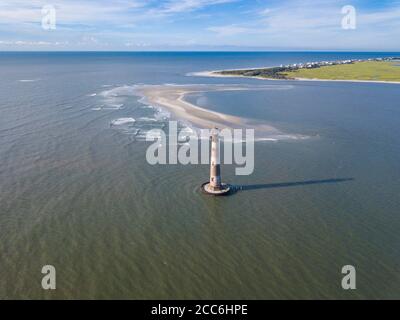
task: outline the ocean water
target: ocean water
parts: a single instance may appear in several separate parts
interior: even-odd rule
[[[400,298],[400,149],[397,144],[400,133],[400,86],[395,84],[277,81],[189,76],[192,72],[217,69],[271,66],[298,62],[388,56],[400,54],[358,53],[278,53],[0,53],[0,299],[190,299],[361,299]],[[187,100],[207,109],[266,122],[291,135],[303,135],[310,138],[257,142],[255,148],[255,170],[251,176],[235,176],[234,165],[222,166],[223,180],[242,188],[230,197],[216,198],[203,195],[198,188],[208,177],[208,165],[149,165],[144,155],[149,144],[143,140],[145,133],[152,128],[165,128],[171,116],[167,111],[148,104],[135,93],[134,87],[145,84],[243,84],[255,86],[267,84],[278,89],[228,92],[210,92],[188,95]],[[57,290],[45,291],[41,287],[43,265],[54,265],[57,271]],[[353,265],[357,272],[357,290],[344,291],[341,286],[343,265]]]

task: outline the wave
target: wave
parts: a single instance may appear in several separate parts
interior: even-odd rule
[[[129,124],[137,122],[136,121],[135,119],[130,117],[125,117],[127,118],[119,118],[111,121],[111,124],[116,126],[121,125]]]
[[[42,80],[40,79],[22,79],[17,81],[20,82],[24,83],[25,81],[25,83],[28,82],[36,82]]]
[[[131,110],[128,116],[112,120],[111,125],[116,127],[123,132],[130,134],[134,134],[136,140],[145,140],[147,133],[153,129],[167,129],[169,120],[172,116],[171,113],[182,108],[186,108],[188,117],[182,117],[174,113],[174,117],[178,119],[179,132],[184,136],[191,137],[193,133],[201,139],[200,128],[204,128],[201,124],[191,121],[194,115],[198,113],[197,117],[206,117],[213,116],[215,112],[203,108],[197,104],[193,105],[182,98],[187,93],[206,92],[210,91],[255,90],[287,90],[292,88],[292,85],[211,85],[207,84],[201,85],[197,84],[181,85],[170,83],[164,85],[124,85],[105,90],[97,95],[103,99],[104,105],[101,109],[121,109],[128,98],[132,97],[136,97],[136,101],[143,105],[135,109]],[[309,136],[285,133],[278,129],[267,124],[261,123],[256,124],[248,119],[235,117],[223,114],[218,114],[224,123],[229,122],[232,117],[233,128],[251,129],[255,129],[255,135],[254,142],[300,141],[310,138]],[[246,141],[239,139],[231,142],[236,143],[242,143]],[[152,114],[147,114],[149,113],[146,109],[152,110]],[[164,99],[159,100],[160,96]]]
[[[150,122],[155,121],[159,121],[155,118],[147,117],[141,117],[137,120],[140,121],[152,121]]]

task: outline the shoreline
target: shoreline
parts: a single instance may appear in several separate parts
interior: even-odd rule
[[[256,76],[252,76],[234,75],[220,74],[216,72],[229,71],[239,71],[243,69],[228,69],[226,70],[222,70],[204,71],[189,73],[188,76],[206,77],[227,78],[246,78],[250,79],[269,80],[273,81],[290,80],[288,79],[280,79],[268,78]],[[265,68],[263,68],[256,68],[252,70],[263,69]]]
[[[317,81],[326,82],[342,82],[365,83],[372,83],[395,84],[400,84],[400,81],[391,81],[381,80],[383,81],[373,80],[339,79],[330,79],[308,78],[303,78],[283,79],[279,79],[269,78],[257,76],[230,75],[223,74],[219,74],[216,72],[227,71],[239,71],[244,69],[231,69],[227,70],[220,70],[206,71],[194,72],[187,75],[190,76],[206,77],[227,78],[244,78],[261,80],[276,81],[306,81],[319,82]],[[251,70],[260,70],[266,68],[255,68]]]
[[[210,129],[217,127],[221,129],[227,128],[232,129],[240,128],[245,129],[255,129],[256,132],[274,136],[285,136],[286,134],[274,127],[265,123],[250,119],[231,115],[206,109],[191,103],[185,100],[186,96],[190,94],[195,93],[222,91],[234,91],[259,90],[263,87],[249,87],[236,85],[227,85],[223,86],[209,85],[144,85],[134,89],[143,99],[145,103],[163,108],[169,111],[177,119],[187,121],[197,127]]]

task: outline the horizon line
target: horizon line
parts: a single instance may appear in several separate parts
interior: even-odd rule
[[[0,50],[0,54],[5,53],[268,53],[273,52],[292,53],[313,53],[317,52],[324,53],[400,53],[400,51],[392,51],[382,50],[378,51],[374,50],[321,50],[315,49],[317,50]]]

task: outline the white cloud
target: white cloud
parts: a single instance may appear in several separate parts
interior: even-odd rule
[[[237,45],[257,45],[261,47],[270,47],[300,49],[333,50],[337,49],[356,50],[371,50],[398,50],[400,46],[393,41],[400,38],[400,7],[387,7],[372,11],[362,7],[356,7],[357,13],[357,29],[350,31],[341,29],[341,23],[343,16],[341,12],[342,5],[341,1],[315,1],[311,2],[307,1],[292,1],[276,4],[253,12],[253,18],[241,23],[224,25],[216,27],[207,28],[207,30],[215,33],[219,36],[229,36],[230,44]]]
[[[144,7],[146,3],[144,0],[131,0],[105,1],[71,0],[67,1],[63,0],[54,0],[50,1],[42,0],[32,0],[28,1],[18,0],[1,0],[0,5],[0,23],[39,23],[42,18],[41,10],[43,6],[50,4],[55,7],[57,14],[57,19],[59,23],[72,23],[89,24],[95,22],[104,22],[119,23],[130,20],[134,17],[131,12]]]
[[[64,46],[69,44],[70,43],[66,41],[62,42],[54,41],[56,42],[42,41],[28,41],[22,40],[10,41],[6,41],[0,40],[0,45],[5,45],[24,46],[30,46],[28,47],[35,46]]]
[[[191,11],[197,10],[211,5],[223,4],[226,3],[238,1],[239,0],[171,0],[166,3],[166,4],[162,10],[163,12],[168,13],[175,13]]]
[[[218,34],[218,36],[229,36],[241,34],[246,33],[251,33],[254,31],[253,30],[248,28],[236,26],[234,25],[229,25],[225,26],[221,26],[209,27],[207,30],[214,32]]]
[[[170,43],[175,46],[228,46],[288,48],[339,49],[400,49],[397,41],[400,37],[400,3],[373,9],[355,4],[357,12],[357,29],[350,31],[342,30],[341,25],[342,15],[341,10],[342,6],[348,4],[348,0],[274,0],[266,1],[220,0],[55,0],[0,0],[0,36],[2,48],[7,46],[32,47],[54,46],[63,44],[72,48],[77,44],[83,49],[91,48],[95,49],[109,43],[109,49],[116,48],[158,46]],[[42,6],[51,3],[57,10],[57,30],[46,31],[41,28]],[[236,3],[228,7],[222,4]],[[213,10],[201,10],[211,6]]]
[[[266,8],[264,9],[260,12],[258,13],[262,16],[264,16],[270,14],[272,10],[270,8]]]

